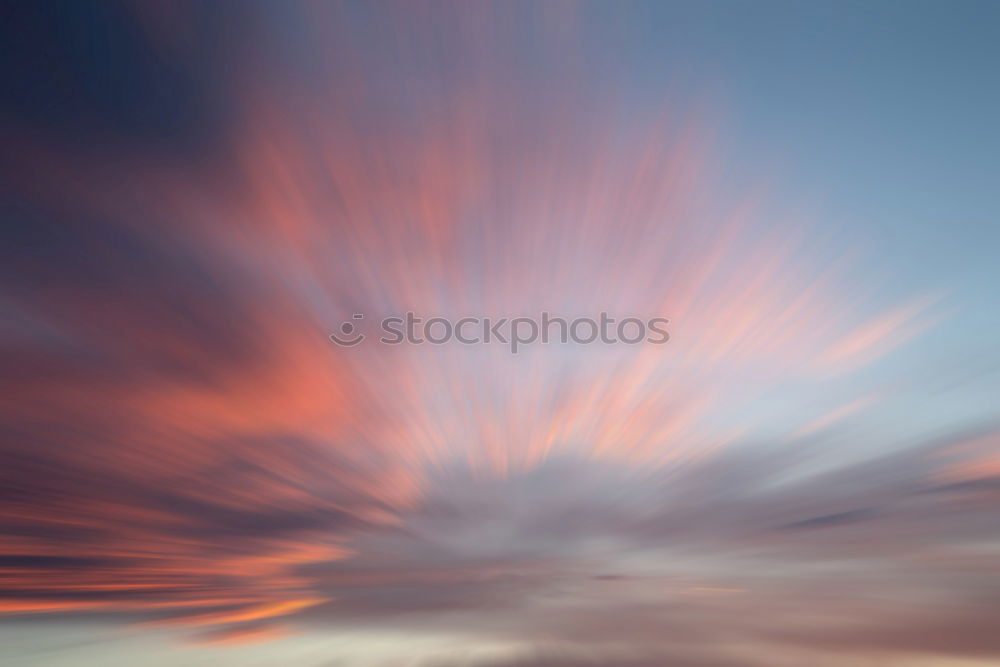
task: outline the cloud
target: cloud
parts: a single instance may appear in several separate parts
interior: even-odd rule
[[[446,665],[847,665],[876,654],[995,655],[981,618],[995,601],[996,440],[993,427],[919,443],[861,422],[894,399],[892,379],[870,373],[881,359],[923,326],[929,302],[917,294],[896,300],[859,284],[840,259],[858,249],[833,247],[818,257],[808,223],[775,224],[780,206],[716,173],[707,127],[671,101],[619,109],[612,91],[581,85],[563,15],[538,17],[542,39],[514,39],[488,6],[446,12],[445,29],[371,50],[370,30],[403,31],[424,10],[407,7],[371,23],[345,5],[267,10],[196,40],[215,65],[184,61],[185,26],[216,25],[193,8],[176,30],[137,30],[151,18],[106,10],[142,82],[122,114],[127,121],[172,91],[210,116],[170,122],[157,109],[148,128],[116,138],[114,149],[61,140],[57,119],[44,119],[2,159],[4,226],[17,246],[0,266],[10,318],[0,344],[11,365],[5,374],[0,478],[0,613],[40,619],[97,619],[152,634],[174,628],[199,643],[351,637],[333,657],[366,667],[406,659]],[[667,316],[672,328],[668,346],[537,346],[513,358],[504,346],[332,346],[326,336],[358,312],[369,322],[408,311],[453,318],[470,315]],[[74,108],[84,128],[108,130],[103,99]],[[183,134],[196,148],[174,152],[149,138]],[[198,127],[225,118],[217,142],[200,143]],[[526,56],[559,52],[542,67],[523,68]],[[175,58],[190,88],[161,69]],[[23,129],[31,114],[17,113],[2,122]],[[30,105],[51,106],[48,87]],[[116,60],[114,80],[130,72]]]

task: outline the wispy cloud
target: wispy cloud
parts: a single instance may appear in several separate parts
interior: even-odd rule
[[[56,130],[12,115],[2,122],[25,135],[2,161],[6,226],[17,249],[0,267],[11,317],[1,339],[6,357],[0,474],[0,614],[41,624],[93,620],[146,637],[179,631],[202,651],[237,650],[245,642],[304,647],[331,635],[353,639],[309,654],[307,664],[467,666],[850,665],[879,655],[900,666],[915,656],[995,659],[1000,650],[987,621],[996,603],[997,438],[991,422],[950,423],[918,441],[893,429],[902,378],[884,362],[943,319],[924,289],[882,291],[849,270],[865,241],[825,242],[808,216],[788,214],[779,194],[732,180],[709,122],[673,96],[650,99],[589,76],[584,40],[593,27],[577,6],[439,6],[432,31],[411,31],[430,20],[427,7],[331,5],[249,10],[215,41],[187,34],[185,25],[214,25],[211,9],[172,22],[152,9],[118,18],[143,79],[169,62],[199,91],[225,89],[206,114],[175,130],[194,143],[165,147],[136,127],[112,147],[60,142]],[[660,346],[536,345],[513,357],[506,346],[333,346],[326,336],[359,312],[377,318],[411,311],[439,317],[564,315],[670,318],[670,343]],[[182,57],[201,38],[215,66]]]

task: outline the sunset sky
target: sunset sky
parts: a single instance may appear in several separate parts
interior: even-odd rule
[[[284,2],[15,2],[0,22],[3,361],[0,456],[0,664],[43,667],[990,667],[1000,663],[1000,101],[1000,4],[993,2]],[[667,318],[668,343],[535,342],[514,353],[502,343],[382,344],[377,322],[409,312],[446,318]],[[367,337],[352,348],[331,341],[345,322]]]

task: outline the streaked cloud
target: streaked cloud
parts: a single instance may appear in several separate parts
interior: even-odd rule
[[[22,651],[35,664],[122,659],[148,644],[153,664],[293,664],[452,667],[615,665],[852,665],[879,658],[887,665],[987,663],[1000,655],[989,621],[997,603],[998,439],[993,414],[958,421],[945,414],[915,439],[900,415],[934,418],[935,400],[913,403],[906,390],[923,362],[898,356],[950,321],[942,290],[871,284],[863,274],[867,238],[824,236],[821,209],[807,214],[753,178],[734,179],[710,118],[679,94],[640,95],[609,76],[589,77],[586,43],[595,19],[582,6],[539,5],[250,7],[213,41],[214,9],[110,10],[142,80],[172,63],[205,113],[170,128],[191,141],[164,146],[140,124],[106,147],[59,139],[59,129],[14,113],[2,125],[23,135],[3,159],[5,223],[17,248],[2,266],[6,326],[0,512],[0,615],[39,641],[82,623],[109,630],[107,655],[83,640],[60,655]],[[361,312],[367,324],[409,311],[440,317],[533,315],[669,317],[671,340],[664,346],[546,345],[511,355],[506,346],[333,346],[326,335]],[[192,53],[194,42],[214,57],[210,67]]]

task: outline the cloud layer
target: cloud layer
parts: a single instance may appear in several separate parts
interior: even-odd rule
[[[593,27],[570,6],[448,8],[434,30],[412,32],[427,8],[263,5],[223,22],[213,9],[102,9],[94,19],[113,35],[96,54],[78,43],[81,17],[26,11],[16,26],[27,36],[63,29],[65,53],[43,40],[24,47],[24,65],[57,59],[85,91],[62,114],[38,112],[58,105],[65,88],[40,86],[2,116],[19,138],[2,160],[4,225],[15,246],[3,263],[6,359],[0,475],[0,614],[41,633],[93,622],[147,642],[196,643],[156,653],[164,665],[301,659],[301,664],[463,666],[692,666],[928,664],[942,656],[987,663],[1000,656],[990,613],[1000,602],[996,562],[1000,443],[994,422],[910,424],[906,376],[885,362],[946,318],[939,292],[888,293],[869,283],[863,243],[836,243],[798,206],[726,172],[707,115],[673,97],[651,101],[587,76],[581,42]],[[333,346],[326,336],[359,312],[370,322],[409,311],[439,317],[535,315],[669,317],[671,341],[665,346],[537,345],[513,357],[506,346]],[[74,658],[113,663],[82,642],[69,657],[26,651],[13,657],[34,665]]]

